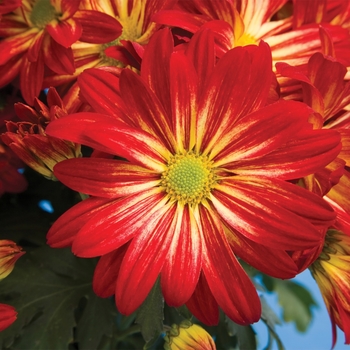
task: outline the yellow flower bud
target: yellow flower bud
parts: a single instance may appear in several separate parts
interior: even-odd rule
[[[164,349],[167,350],[215,350],[216,348],[214,341],[210,334],[206,332],[203,328],[196,324],[192,324],[190,321],[186,320],[179,325],[172,325],[171,330],[166,333],[165,340]]]

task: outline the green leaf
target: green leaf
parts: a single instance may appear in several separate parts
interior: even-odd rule
[[[226,316],[225,315],[228,329],[229,335],[234,336],[237,338],[238,348],[241,350],[253,350],[257,349],[256,334],[252,327],[250,325],[248,326],[242,326],[237,324],[230,319]]]
[[[268,329],[269,338],[268,339],[268,343],[266,347],[265,346],[265,350],[269,350],[272,349],[273,344],[272,340],[275,340],[277,344],[278,348],[278,350],[284,350],[284,346],[280,338],[276,332],[275,330],[275,326],[276,324],[280,325],[281,323],[280,319],[278,317],[275,313],[270,307],[263,296],[260,297],[261,301],[262,309],[261,320],[264,322]]]
[[[100,349],[99,345],[103,337],[106,336],[111,338],[117,312],[116,312],[114,300],[108,299],[103,299],[98,297],[92,292],[90,292],[86,299],[86,305],[78,322],[76,332],[76,339],[81,349]]]
[[[276,324],[280,326],[281,322],[279,318],[269,305],[266,300],[263,296],[260,296],[260,299],[262,308],[262,312],[261,317],[266,323],[268,325],[273,329]]]
[[[54,249],[44,246],[31,251],[19,259],[12,274],[1,283],[0,296],[0,302],[12,305],[16,308],[18,315],[16,322],[7,329],[0,333],[0,349],[56,349],[60,350],[68,348],[68,344],[73,341],[73,328],[76,324],[74,315],[74,311],[77,307],[81,298],[91,292],[91,286],[92,272],[95,264],[93,260],[75,258],[68,249]]]
[[[144,302],[137,311],[136,321],[135,322],[140,325],[142,335],[145,341],[148,342],[160,335],[161,332],[163,332],[163,321],[164,317],[163,314],[164,302],[163,297],[161,291],[159,277],[155,284]]]
[[[286,280],[282,280],[274,279],[274,289],[278,295],[278,299],[279,303],[283,309],[283,318],[285,322],[294,322],[297,328],[301,332],[305,332],[307,329],[312,319],[312,313],[311,311],[312,307],[317,306],[317,304],[310,293],[306,288],[299,284],[292,281]]]

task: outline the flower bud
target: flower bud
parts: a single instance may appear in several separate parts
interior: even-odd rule
[[[167,332],[165,339],[164,350],[182,350],[186,349],[191,350],[212,350],[217,349],[213,340],[210,334],[206,332],[203,328],[196,324],[192,324],[190,321],[186,320],[179,325],[172,325],[171,330]]]
[[[24,254],[26,252],[23,252],[21,247],[17,246],[13,241],[7,240],[0,240],[0,280],[1,280],[8,276],[12,271],[14,267],[14,265],[18,258]],[[1,320],[0,323],[1,325]]]
[[[335,345],[336,339],[335,324],[345,332],[345,343],[350,345],[350,292],[349,288],[350,274],[350,236],[338,230],[332,229],[327,232],[323,249],[317,260],[311,265],[310,269],[319,287],[328,310],[333,327],[333,346]]]

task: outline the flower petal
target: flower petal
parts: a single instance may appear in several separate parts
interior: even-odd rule
[[[4,304],[0,304],[0,332],[9,327],[17,318],[17,313],[14,307],[9,305]]]
[[[44,74],[44,65],[43,58],[42,54],[39,54],[38,60],[34,62],[30,62],[29,60],[25,58],[22,63],[20,74],[20,87],[22,95],[24,99],[29,105],[33,105],[35,96],[36,98],[42,89],[42,86]]]
[[[286,180],[300,178],[316,172],[334,160],[337,156],[341,148],[340,135],[336,130],[302,130],[295,135],[282,146],[266,155],[258,159],[250,159],[239,161],[226,167],[237,174],[260,176],[267,176],[271,178],[276,178]]]
[[[170,90],[172,113],[173,126],[177,147],[178,147],[177,152],[181,152],[192,149],[195,143],[196,137],[197,100],[197,78],[194,66],[183,53],[173,53],[170,62]]]
[[[127,162],[110,159],[94,158],[75,158],[67,161],[63,161],[57,164],[54,169],[55,176],[63,183],[76,191],[94,196],[109,198],[115,198],[132,194],[154,187],[160,182],[160,175],[154,173],[145,168],[133,165]]]
[[[66,48],[68,48],[80,38],[82,34],[82,28],[79,22],[73,19],[74,18],[70,18],[63,21],[57,21],[56,23],[53,21],[48,24],[45,28],[52,38],[59,44]]]
[[[95,269],[93,279],[93,290],[98,296],[103,298],[110,297],[115,294],[115,288],[117,279],[122,261],[129,245],[130,244],[125,244],[119,248],[101,257],[98,262]]]
[[[76,143],[83,144],[104,152],[117,155],[156,171],[164,172],[164,158],[169,158],[169,152],[156,138],[140,129],[131,128],[109,116],[88,112],[83,112],[74,114],[61,118],[50,123],[46,129],[46,133],[55,137],[69,140]]]
[[[298,272],[297,267],[293,260],[287,252],[269,247],[260,243],[257,243],[245,237],[245,236],[234,230],[226,228],[225,232],[228,240],[234,252],[242,259],[246,262],[260,271],[273,277],[278,278],[287,279],[295,277]]]
[[[218,304],[209,288],[208,284],[202,271],[200,275],[198,283],[196,288],[190,299],[187,301],[186,305],[192,314],[198,319],[205,324],[210,326],[217,325],[219,321],[219,309]]]
[[[214,191],[211,199],[218,212],[228,225],[256,243],[260,243],[276,249],[285,250],[300,250],[310,248],[321,243],[324,237],[324,232],[335,219],[335,214],[324,200],[311,192],[291,183],[263,178],[245,177],[238,176],[217,186],[218,190]]]
[[[210,77],[215,66],[216,59],[213,33],[209,30],[201,30],[194,35],[186,47],[185,53],[193,64],[197,73],[198,84],[197,85],[198,92],[198,96],[200,96],[205,88],[208,82],[208,78]]]
[[[167,116],[163,107],[156,96],[145,83],[140,76],[130,70],[124,70],[121,75],[120,80],[121,96],[124,101],[127,101],[126,108],[129,116],[135,124],[156,137],[161,139],[164,144],[171,150],[175,150],[176,144],[173,134],[172,126],[169,122],[169,116]],[[138,93],[134,94],[136,90]]]
[[[114,201],[108,206],[100,211],[94,216],[81,228],[74,241],[72,251],[77,255],[81,257],[91,257],[100,256],[110,252],[118,248],[132,239],[139,230],[147,230],[152,224],[154,217],[159,219],[162,215],[162,207],[166,201],[163,194],[157,189],[151,189]]]
[[[178,203],[177,212],[177,221],[172,240],[161,274],[161,284],[163,293],[165,300],[169,306],[179,307],[187,302],[193,293],[198,281],[201,269],[201,263],[202,247],[201,239],[196,222],[192,213],[188,206],[183,207]]]
[[[259,47],[249,50],[245,47],[238,47],[231,50],[224,55],[218,62],[213,72],[207,89],[203,94],[199,102],[198,111],[198,119],[197,148],[207,152],[214,146],[227,131],[231,129],[235,122],[245,115],[250,113],[263,106],[266,102],[272,79],[271,56],[269,47],[262,42]]]
[[[58,218],[51,227],[47,234],[47,244],[54,248],[63,248],[72,245],[73,242],[79,230],[98,212],[102,210],[107,206],[114,204],[109,199],[99,198],[89,198],[74,206]]]
[[[200,209],[201,228],[206,247],[205,247],[203,259],[203,271],[210,289],[221,308],[227,316],[235,322],[242,325],[247,325],[258,321],[261,314],[261,304],[254,285],[238,262],[229,245],[219,218],[213,210],[208,210],[203,205]]]
[[[79,22],[82,27],[82,34],[79,41],[98,44],[108,43],[116,39],[121,35],[122,31],[122,26],[117,19],[105,13],[99,11],[91,10],[80,10],[75,13],[74,18]]]
[[[174,47],[172,35],[169,29],[163,29],[156,32],[152,37],[147,45],[142,59],[141,76],[148,84],[150,88],[159,99],[162,104],[167,116],[171,117],[170,89],[169,85],[170,57]],[[169,125],[171,125],[171,121],[169,118]],[[162,65],[158,63],[162,61]]]
[[[115,297],[118,310],[123,314],[129,315],[137,309],[145,299],[153,286],[162,268],[172,240],[177,220],[176,210],[176,206],[169,204],[164,206],[159,210],[159,214],[150,219],[139,231],[137,236],[132,240],[123,260],[117,282]]]
[[[80,88],[81,95],[92,107],[95,112],[112,116],[120,120],[125,122],[129,125],[134,125],[132,121],[127,116],[124,102],[121,98],[119,88],[119,77],[107,71],[100,69],[92,68],[86,70],[80,74],[77,80]]]
[[[288,139],[294,137],[295,133],[303,127],[308,128],[312,126],[306,122],[312,111],[309,107],[304,104],[297,102],[280,100],[280,101],[260,109],[240,119],[232,128],[227,130],[223,137],[214,145],[210,155],[215,158],[215,165],[220,166],[243,159],[261,157],[269,153],[285,143]]]

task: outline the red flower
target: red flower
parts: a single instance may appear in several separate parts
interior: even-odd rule
[[[87,68],[100,67],[124,67],[130,65],[139,68],[141,57],[143,53],[143,46],[148,43],[149,39],[160,25],[158,25],[152,21],[152,16],[162,9],[172,8],[173,3],[177,0],[125,0],[121,1],[113,0],[103,0],[99,1],[83,1],[81,7],[85,10],[99,11],[118,21],[121,31],[121,35],[115,38],[110,38],[103,31],[100,40],[85,40],[85,42],[79,41],[72,46],[76,70],[72,76],[62,75],[54,73],[45,79],[45,86],[57,86],[68,80],[73,80]]]
[[[212,0],[179,1],[182,6],[181,10],[174,10],[162,11],[154,16],[153,20],[158,23],[182,28],[192,33],[203,27],[209,28],[214,31],[219,55],[234,47],[257,44],[262,40],[268,43],[271,48],[273,62],[282,61],[297,65],[305,64],[310,56],[314,53],[322,50],[322,44],[319,34],[319,26],[320,22],[328,30],[335,43],[335,51],[350,64],[349,55],[349,35],[345,19],[349,12],[346,8],[347,4],[336,6],[329,4],[326,12],[326,1],[294,1],[292,6],[285,0],[266,0],[262,2],[251,0],[232,1],[228,0],[217,0],[214,7]]]
[[[7,132],[2,135],[3,142],[10,147],[13,152],[26,164],[39,173],[48,178],[55,180],[52,170],[55,164],[66,159],[80,156],[80,145],[75,144],[45,135],[45,129],[49,122],[66,115],[67,113],[62,101],[57,92],[54,88],[50,88],[47,95],[48,107],[35,97],[34,108],[21,103],[15,104],[15,109],[22,122],[14,122],[10,121],[6,123]]]
[[[42,88],[45,66],[57,74],[73,74],[75,70],[72,50],[70,46],[79,39],[85,41],[97,40],[102,34],[111,40],[117,38],[121,32],[121,28],[118,22],[113,18],[97,11],[78,11],[81,0],[23,0],[22,5],[11,13],[5,14],[2,18],[0,24],[0,35],[2,39],[0,43],[0,86],[4,86],[11,82],[16,76],[20,74],[20,86],[22,94],[26,102],[32,105],[35,97],[37,97]]]
[[[257,268],[276,277],[293,277],[298,269],[286,250],[301,250],[318,246],[323,242],[325,231],[335,218],[334,212],[320,197],[288,181],[314,172],[334,159],[340,148],[338,132],[328,130],[314,130],[307,120],[312,110],[303,103],[282,101],[266,105],[272,75],[270,50],[266,44],[231,50],[216,63],[213,37],[208,30],[195,35],[184,52],[174,52],[170,31],[164,30],[156,33],[145,50],[140,76],[125,68],[119,78],[107,72],[92,70],[83,73],[78,80],[82,94],[97,113],[82,112],[68,116],[49,124],[47,131],[49,135],[84,144],[101,151],[121,157],[126,160],[89,158],[67,160],[56,165],[54,171],[59,180],[76,190],[93,196],[72,208],[55,223],[48,234],[48,243],[55,248],[72,244],[72,251],[80,257],[102,256],[94,276],[94,289],[104,296],[115,294],[117,305],[121,313],[130,314],[141,305],[159,275],[165,301],[172,306],[187,305],[197,318],[209,324],[218,322],[218,305],[236,323],[249,324],[260,318],[260,302],[254,287],[238,261],[235,254]]]

